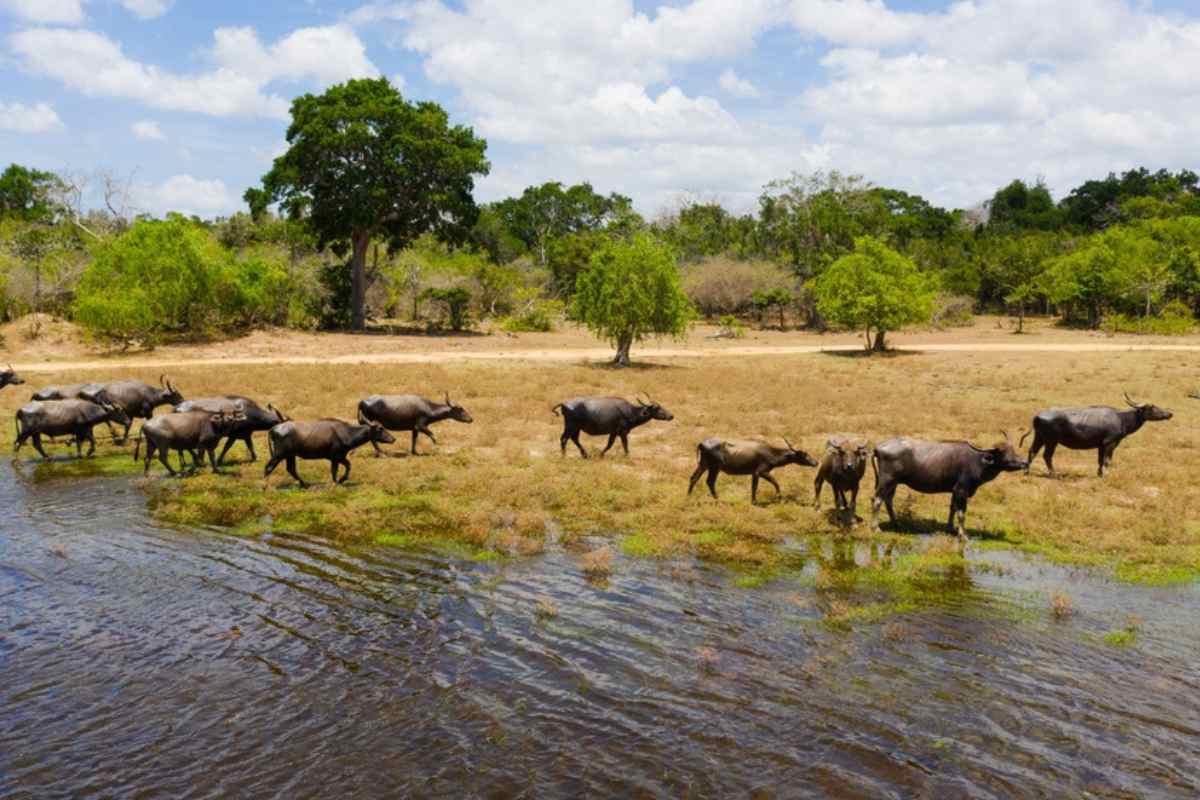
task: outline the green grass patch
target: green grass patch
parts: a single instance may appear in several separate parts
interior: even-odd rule
[[[130,452],[110,452],[96,455],[90,458],[63,460],[39,461],[33,467],[33,478],[36,483],[58,480],[134,476],[140,475],[143,469],[142,463],[133,460]]]
[[[1135,629],[1129,628],[1113,631],[1106,634],[1102,637],[1103,642],[1111,646],[1118,647],[1129,647],[1135,644],[1137,640],[1137,633]]]

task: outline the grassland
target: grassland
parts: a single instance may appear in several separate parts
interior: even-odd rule
[[[708,435],[788,437],[795,445],[818,454],[830,433],[849,432],[879,440],[897,434],[993,443],[1005,429],[1017,436],[1037,410],[1050,406],[1095,403],[1121,404],[1122,391],[1175,410],[1173,421],[1148,425],[1118,448],[1110,475],[1096,478],[1094,453],[1058,450],[1060,479],[1048,478],[1040,462],[1029,477],[1010,473],[983,487],[971,503],[967,522],[973,547],[1014,547],[1065,563],[1092,566],[1129,581],[1164,583],[1190,581],[1200,575],[1200,402],[1185,397],[1197,381],[1176,353],[903,353],[871,358],[824,354],[663,359],[623,371],[586,363],[492,362],[392,365],[182,367],[171,374],[188,397],[235,391],[273,402],[295,419],[335,416],[353,420],[357,399],[375,392],[449,393],[475,416],[473,426],[446,421],[434,427],[440,445],[421,440],[422,456],[407,456],[407,434],[392,449],[396,457],[376,459],[367,447],[355,453],[350,484],[298,489],[280,469],[265,486],[259,464],[232,464],[227,475],[145,481],[155,514],[167,521],[219,525],[250,533],[276,526],[325,535],[350,543],[451,543],[471,558],[537,553],[550,537],[568,542],[599,533],[626,555],[661,559],[688,552],[734,567],[751,586],[789,567],[789,555],[777,545],[792,537],[829,536],[904,545],[941,529],[949,498],[898,493],[903,529],[872,537],[864,524],[844,533],[830,513],[812,510],[813,470],[790,466],[776,473],[783,496],[763,485],[759,507],[750,506],[748,479],[722,476],[719,501],[685,491],[699,441]],[[650,424],[631,434],[631,455],[582,460],[572,449],[559,455],[560,421],[549,412],[553,403],[576,394],[648,394],[675,413],[675,422]],[[300,468],[308,480],[328,481],[327,463],[311,461]],[[868,472],[859,511],[867,517],[872,483]],[[38,374],[36,384],[77,379],[74,375]],[[0,399],[10,412],[20,398],[10,389]],[[591,440],[594,455],[605,442]],[[246,457],[239,445],[230,457]]]

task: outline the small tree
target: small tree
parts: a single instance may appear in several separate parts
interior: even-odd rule
[[[768,290],[761,290],[754,292],[752,299],[753,304],[763,318],[772,309],[777,310],[779,321],[779,327],[781,331],[785,329],[785,313],[788,306],[795,302],[795,295],[789,290],[781,287]]]
[[[907,324],[927,321],[931,316],[935,291],[929,279],[919,271],[912,261],[869,236],[856,239],[854,252],[838,259],[816,280],[813,287],[820,313],[831,321],[849,328],[865,329],[868,346],[878,352],[886,349],[885,334]]]
[[[683,336],[696,313],[681,287],[674,250],[645,233],[638,233],[628,239],[608,241],[591,256],[588,268],[578,275],[572,308],[573,315],[597,335],[613,343],[617,349],[612,363],[622,367],[630,364],[629,352],[632,344],[651,336]]]

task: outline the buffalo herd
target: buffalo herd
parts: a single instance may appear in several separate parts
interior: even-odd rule
[[[350,473],[349,453],[369,442],[380,457],[380,445],[396,443],[392,432],[410,431],[413,455],[421,434],[438,443],[429,426],[447,419],[470,424],[474,418],[446,394],[442,403],[416,395],[373,395],[358,403],[357,425],[337,419],[294,421],[270,404],[262,406],[246,396],[234,395],[188,400],[165,375],[156,386],[136,381],[66,385],[43,388],[16,412],[16,453],[27,440],[44,459],[43,437],[71,436],[79,458],[85,441],[95,453],[94,427],[104,422],[117,440],[114,425],[124,428],[120,440],[127,441],[134,418],[144,420],[134,453],[135,462],[145,444],[144,472],[148,474],[154,455],[171,475],[179,474],[169,462],[169,452],[177,452],[182,471],[190,454],[193,472],[202,468],[205,455],[216,473],[235,442],[244,442],[254,462],[253,433],[266,432],[270,456],[263,473],[268,478],[281,462],[300,486],[308,486],[296,471],[297,459],[329,461],[334,484],[345,483]],[[751,503],[757,503],[758,482],[764,480],[781,492],[771,471],[790,464],[817,468],[813,500],[818,509],[824,482],[831,485],[838,515],[856,518],[859,487],[869,461],[875,478],[871,525],[877,531],[879,511],[885,506],[892,526],[897,524],[892,498],[900,485],[922,493],[951,494],[947,529],[964,540],[967,503],[980,487],[1004,472],[1027,471],[1040,451],[1051,476],[1056,447],[1098,451],[1098,473],[1102,478],[1119,443],[1149,422],[1170,420],[1172,412],[1152,404],[1135,403],[1126,393],[1127,410],[1098,406],[1050,409],[1036,414],[1020,445],[1031,432],[1034,438],[1027,456],[1023,458],[1007,433],[994,446],[982,449],[966,441],[934,441],[898,436],[872,446],[865,438],[842,435],[830,436],[820,461],[784,439],[783,448],[758,440],[707,438],[696,446],[697,464],[688,484],[689,496],[704,473],[709,491],[715,499],[719,474],[751,476]],[[557,404],[550,410],[564,421],[559,446],[564,456],[569,441],[588,459],[579,435],[608,436],[601,458],[619,441],[628,456],[630,432],[652,421],[671,421],[674,415],[649,398],[632,401],[616,397],[576,397]],[[24,383],[11,366],[0,372],[0,389]],[[154,417],[155,408],[166,405],[171,412]]]

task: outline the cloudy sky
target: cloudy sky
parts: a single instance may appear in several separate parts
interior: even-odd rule
[[[0,0],[0,159],[54,170],[105,168],[134,178],[139,209],[156,212],[173,209],[210,216],[237,210],[243,189],[257,182],[284,145],[290,98],[351,77],[387,75],[411,98],[434,99],[488,140],[493,170],[477,192],[486,201],[546,180],[590,181],[600,190],[628,193],[643,213],[654,214],[685,196],[717,199],[737,209],[750,208],[764,183],[797,170],[837,169],[924,195],[946,206],[973,206],[1013,177],[1044,178],[1058,195],[1084,179],[1135,166],[1195,168],[1200,129],[1200,11],[1192,0],[687,0],[666,3],[623,0],[422,0],[363,4],[300,0]]]

